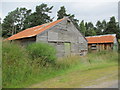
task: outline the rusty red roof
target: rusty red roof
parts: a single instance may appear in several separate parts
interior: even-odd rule
[[[12,40],[19,39],[23,38],[37,36],[35,35],[39,34],[44,31],[50,28],[60,22],[66,18],[64,18],[50,23],[48,23],[41,25],[30,28],[24,30],[18,33],[13,35],[10,37],[4,40]]]
[[[100,35],[102,36],[96,36],[86,37],[87,40],[89,44],[96,43],[113,43],[114,41],[115,36],[113,35],[102,35],[104,36]]]

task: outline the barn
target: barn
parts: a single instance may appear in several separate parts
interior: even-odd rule
[[[88,50],[91,51],[96,51],[109,50],[113,50],[117,51],[118,49],[118,44],[116,36],[116,34],[108,34],[106,35],[91,36],[87,37],[86,38],[88,42]]]
[[[39,42],[48,43],[52,45],[56,48],[57,52],[57,56],[60,57],[71,55],[86,55],[88,50],[88,46],[86,38],[83,36],[75,26],[72,21],[73,20],[71,20],[67,17],[60,19],[56,21],[52,22],[37,26],[30,28],[29,28],[18,33],[6,39],[7,40],[13,40],[21,42],[23,44],[29,44],[35,42]]]

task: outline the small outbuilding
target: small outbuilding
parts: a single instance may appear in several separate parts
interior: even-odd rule
[[[29,28],[18,33],[6,39],[7,40],[13,40],[18,41],[24,44],[29,44],[35,42],[41,42],[48,43],[54,46],[57,50],[57,56],[60,57],[68,55],[73,55],[71,54],[80,55],[86,55],[88,50],[88,46],[86,38],[83,36],[73,23],[68,17],[62,19],[49,23],[48,23],[41,25],[30,28]]]
[[[109,50],[116,50],[117,52],[118,48],[118,44],[116,36],[116,34],[108,34],[106,35],[92,36],[86,37],[86,38],[88,42],[88,50],[91,51],[96,51]]]

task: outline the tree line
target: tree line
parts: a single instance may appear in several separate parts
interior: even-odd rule
[[[4,19],[2,23],[0,23],[2,26],[2,37],[6,37],[5,38],[17,33],[28,28],[32,27],[46,23],[52,22],[54,18],[54,17],[49,16],[51,15],[49,14],[52,13],[53,6],[50,6],[50,7],[46,4],[43,3],[37,6],[36,7],[34,12],[33,13],[31,9],[21,8],[17,8],[14,10],[8,13],[8,14]],[[57,20],[62,18],[66,16],[67,16],[71,19],[73,23],[81,33],[85,36],[103,35],[106,34],[117,34],[117,37],[120,38],[120,32],[119,25],[114,16],[113,15],[107,23],[105,20],[101,21],[97,21],[97,22],[95,25],[91,22],[85,22],[83,19],[81,22],[77,19],[76,19],[74,14],[71,14],[67,13],[66,8],[63,6],[61,6],[59,10],[57,12]]]

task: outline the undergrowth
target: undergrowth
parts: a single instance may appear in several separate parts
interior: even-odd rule
[[[44,81],[45,80],[55,77],[59,75],[62,75],[68,72],[72,72],[73,70],[77,70],[77,69],[85,71],[85,70],[96,69],[97,69],[114,65],[117,65],[118,55],[118,53],[116,52],[110,51],[112,52],[105,51],[93,53],[89,53],[85,56],[72,56],[60,58],[56,59],[55,52],[55,50],[50,45],[44,44],[31,44],[31,45],[27,47],[23,47],[19,45],[14,43],[4,42],[2,46],[2,70],[3,68],[2,77],[2,82],[3,88],[23,88],[35,83]],[[47,64],[43,63],[41,62],[46,62],[47,60]],[[48,53],[47,50],[50,50]],[[50,62],[53,61],[55,62]],[[47,48],[49,49],[46,49]]]

